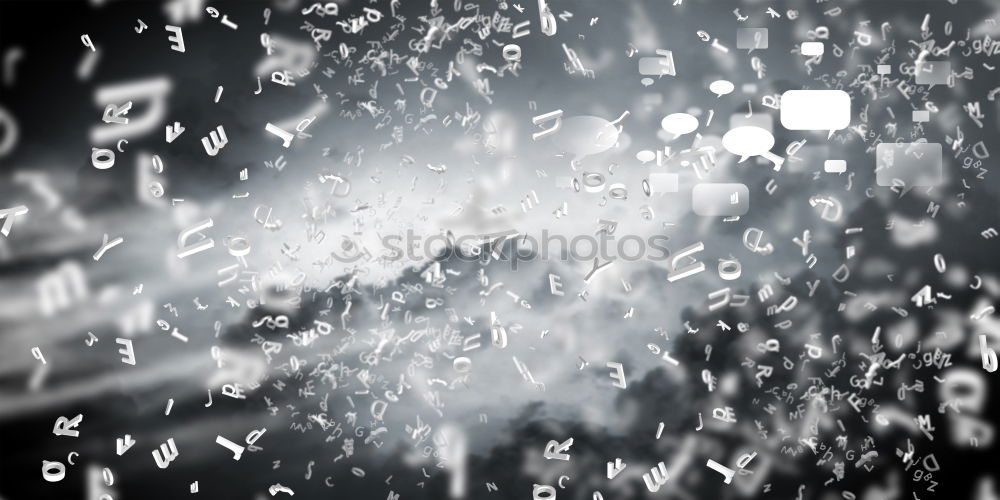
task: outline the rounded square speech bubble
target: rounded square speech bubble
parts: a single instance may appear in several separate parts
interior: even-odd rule
[[[790,130],[829,130],[831,137],[834,131],[848,127],[850,122],[851,108],[850,96],[845,92],[840,90],[792,90],[782,93],[780,100],[780,120],[783,127]]]

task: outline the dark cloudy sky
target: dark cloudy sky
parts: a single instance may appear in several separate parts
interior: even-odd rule
[[[537,2],[448,2],[401,1],[392,20],[389,2],[340,2],[337,18],[302,13],[309,2],[213,2],[174,19],[179,2],[4,2],[0,6],[0,144],[18,132],[0,158],[0,207],[28,206],[0,246],[0,497],[15,498],[99,498],[101,467],[115,472],[114,499],[183,497],[193,481],[210,498],[266,498],[277,482],[304,498],[529,498],[534,484],[557,486],[559,498],[749,498],[925,498],[946,493],[970,498],[994,474],[992,439],[971,447],[967,433],[996,420],[995,387],[980,364],[978,335],[999,331],[994,318],[970,319],[1000,296],[993,244],[979,233],[995,224],[996,174],[964,167],[949,145],[960,129],[966,145],[996,146],[995,57],[970,50],[999,35],[993,2],[729,1],[552,1],[558,32],[550,38],[539,31]],[[512,229],[523,235],[593,236],[604,220],[617,222],[616,238],[661,236],[672,253],[701,241],[706,272],[668,283],[668,261],[621,259],[586,283],[591,261],[556,257],[484,263],[454,257],[396,262],[381,259],[385,235],[472,236]],[[899,136],[943,144],[945,183],[900,194],[875,185],[873,139],[896,122]],[[157,114],[150,131],[131,136],[111,169],[94,169],[90,157],[103,114],[102,96],[135,83],[160,88],[162,113],[137,96],[129,118]],[[784,130],[762,96],[839,86],[852,96],[851,128],[835,133]],[[555,110],[614,121],[628,110],[614,148],[584,156],[567,133],[532,142],[532,117]],[[749,113],[771,123],[779,155],[793,140],[807,143],[778,173],[756,158],[742,162],[722,148],[721,136]],[[716,163],[704,179],[676,158],[658,166],[635,159],[640,150],[693,148],[694,133],[672,140],[659,126],[664,115],[683,112],[699,117],[699,145],[716,147]],[[751,212],[734,222],[692,214],[690,188],[702,182],[741,182],[749,187]],[[456,31],[420,58],[423,71],[397,61],[384,75],[371,59],[409,56],[434,20],[436,4],[449,25],[477,11],[495,21],[485,40],[472,28]],[[952,51],[927,57],[951,61],[955,86],[918,87],[907,100],[895,86],[928,39]],[[63,310],[41,313],[39,280],[56,269],[79,269],[83,288]],[[210,217],[215,248],[181,260],[176,257],[178,233]],[[567,180],[592,171],[629,189],[624,201],[572,190]],[[670,49],[677,73],[643,86],[636,59]],[[880,405],[855,411],[847,401],[880,349],[900,366],[880,368],[862,395]],[[910,441],[919,460],[933,453],[940,466],[930,486],[895,455]],[[220,270],[237,263],[226,246],[243,237],[252,245],[240,280],[220,287]],[[737,28],[767,27],[769,48],[751,53],[735,49]],[[641,180],[665,171],[679,174],[679,192],[647,198]],[[253,429],[267,432],[240,461],[214,442],[217,434],[239,443]],[[730,486],[704,464],[709,458],[733,468],[741,453],[758,454]],[[38,471],[41,460],[65,462],[72,450],[80,455],[61,482],[45,483]],[[796,46],[826,31],[826,55],[808,71]],[[289,51],[300,54],[293,88],[267,82]],[[364,15],[367,6],[385,17],[359,34],[345,35],[335,21]],[[747,306],[710,310],[708,294],[724,288],[749,296]],[[524,64],[500,77],[481,65],[503,67],[502,45],[518,43]],[[264,126],[269,122],[291,131],[305,118],[315,118],[287,150]],[[165,470],[158,469],[149,453],[172,437],[181,455]],[[662,460],[670,472],[669,484],[651,494],[640,477]],[[207,156],[199,140],[221,124],[229,141],[216,157]],[[774,252],[754,254],[742,242],[746,228],[761,228]],[[84,414],[78,438],[53,436],[55,419]],[[836,222],[821,218],[811,196],[835,197],[843,209]],[[243,401],[221,396],[222,384],[263,380]],[[985,395],[965,396],[960,414],[943,406],[966,379]],[[924,284],[945,295],[933,309],[916,307],[910,299]],[[569,461],[543,459],[546,443],[573,438]],[[743,277],[723,282],[716,271],[719,259],[739,259]],[[289,335],[314,328],[319,320],[333,329],[305,347]],[[810,269],[794,239],[809,229],[818,263]],[[171,51],[164,24],[182,26],[187,51]],[[495,30],[505,19],[532,22],[526,38]],[[879,62],[894,68],[873,94],[864,85]],[[133,338],[137,365],[120,364],[118,337]],[[126,238],[97,262],[91,257],[105,234]],[[506,348],[491,345],[491,312],[508,335]],[[568,48],[596,78],[566,73]],[[624,364],[627,388],[613,388],[608,361]],[[718,78],[734,82],[735,93],[717,98],[707,87]],[[824,159],[847,159],[848,174],[822,173]],[[129,433],[138,443],[122,457],[115,454],[115,439]],[[186,129],[173,144],[164,142],[163,127],[177,121]],[[711,420],[713,408],[733,407],[736,424]],[[931,415],[933,441],[913,426],[917,415]],[[628,466],[609,482],[604,465],[618,457]],[[915,127],[911,111],[933,107],[932,121]],[[234,31],[203,11],[209,5],[239,25]],[[332,194],[332,175],[351,182],[346,197]],[[938,347],[953,366],[923,366]],[[858,466],[867,436],[879,457]],[[985,114],[980,128],[962,107],[972,102]],[[288,315],[288,327],[267,328],[267,316]],[[446,280],[435,288],[423,274],[438,267]],[[565,296],[550,293],[550,274],[560,276]],[[699,39],[699,30],[730,49],[726,54]],[[376,258],[342,263],[363,246]],[[263,32],[279,47],[270,59],[260,41]],[[372,420],[375,401],[388,402],[382,422]],[[519,205],[532,191],[540,203],[525,213]],[[472,361],[467,377],[454,368],[460,355]],[[420,103],[425,88],[438,89],[431,108]],[[842,263],[852,271],[843,283],[831,278]],[[163,198],[147,196],[152,181],[163,184]],[[824,348],[821,359],[809,359],[806,344]],[[796,308],[768,315],[793,295]],[[95,56],[79,42],[84,33],[96,44]],[[764,350],[767,339],[779,340],[780,354]],[[857,32],[873,37],[870,46],[857,46]],[[944,273],[934,269],[936,253],[948,262]],[[761,365],[775,372],[758,387]],[[711,392],[702,378],[706,369],[717,382]],[[35,346],[46,356],[45,366],[30,355]],[[151,175],[154,153],[165,169]],[[543,387],[524,380],[519,364]]]

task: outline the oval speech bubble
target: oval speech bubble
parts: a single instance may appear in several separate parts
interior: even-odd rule
[[[729,81],[725,80],[717,80],[710,83],[709,90],[717,95],[717,98],[721,98],[721,96],[726,95],[733,92],[735,87],[733,83]]]
[[[661,122],[661,127],[668,132],[672,134],[676,137],[689,133],[697,129],[699,124],[697,118],[692,115],[685,113],[673,113],[663,118]]]
[[[752,156],[762,155],[770,151],[774,144],[775,140],[772,134],[765,129],[754,126],[740,126],[729,130],[722,138],[723,147],[729,152],[741,157],[739,161],[741,163]]]
[[[655,159],[656,157],[656,153],[652,151],[648,150],[642,150],[636,153],[636,159],[644,164]]]
[[[580,157],[601,153],[611,148],[618,142],[620,131],[615,125],[603,118],[587,115],[582,115],[569,118],[564,120],[560,129],[552,138],[553,142],[559,147]]]

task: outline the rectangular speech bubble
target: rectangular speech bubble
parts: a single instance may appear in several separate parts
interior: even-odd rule
[[[828,173],[842,173],[846,172],[847,168],[847,162],[844,160],[826,160],[824,163],[824,171]]]
[[[670,56],[646,57],[639,58],[638,63],[639,72],[641,75],[656,76],[662,76],[666,75],[675,76],[675,70],[672,55]]]
[[[825,47],[823,42],[817,42],[802,42],[800,49],[801,54],[804,56],[816,56],[823,55],[825,51]]]
[[[675,173],[651,173],[649,176],[648,183],[651,193],[656,194],[671,193],[678,192],[679,188],[679,175]]]
[[[828,130],[832,132],[848,127],[850,123],[851,107],[850,97],[846,92],[839,90],[790,90],[782,94],[780,100],[780,119],[782,126],[789,130]]]
[[[749,191],[747,185],[740,183],[703,183],[695,185],[692,192],[692,209],[699,216],[738,216],[745,215],[749,209]]]
[[[738,49],[768,49],[768,28],[739,28],[737,31],[737,40],[736,44]]]
[[[900,184],[909,187],[927,187],[939,185],[943,179],[943,170],[942,147],[940,143],[887,143],[883,142],[876,147],[876,181],[879,186],[885,186],[889,187]]]
[[[915,80],[918,85],[940,85],[947,84],[951,71],[950,61],[943,61],[924,61],[916,63],[915,74]]]

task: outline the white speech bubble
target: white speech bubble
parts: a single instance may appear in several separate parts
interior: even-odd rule
[[[752,156],[762,155],[767,152],[773,147],[775,140],[772,134],[768,131],[762,128],[753,126],[740,126],[730,130],[723,136],[722,141],[724,148],[731,153],[741,157],[740,163]]]
[[[663,118],[661,122],[661,127],[668,132],[672,134],[676,137],[689,133],[697,129],[699,124],[697,118],[692,115],[685,113],[673,113]]]
[[[824,42],[802,42],[800,50],[801,54],[805,56],[816,56],[823,55],[825,50]]]
[[[655,159],[656,157],[656,153],[652,151],[648,150],[642,150],[636,153],[636,159],[644,164]]]
[[[717,80],[710,83],[709,88],[710,91],[716,94],[719,99],[721,96],[726,95],[733,92],[735,87],[733,83],[729,81],[725,80]]]
[[[780,99],[780,120],[783,127],[790,130],[828,130],[831,137],[835,131],[848,127],[850,123],[851,107],[850,97],[846,92],[839,90],[792,90],[784,92]]]
[[[654,80],[650,78],[646,77],[641,79],[640,82],[642,85],[647,87],[653,84]]]
[[[838,174],[846,172],[847,166],[847,162],[844,160],[824,160],[824,171],[828,173],[838,173]]]

